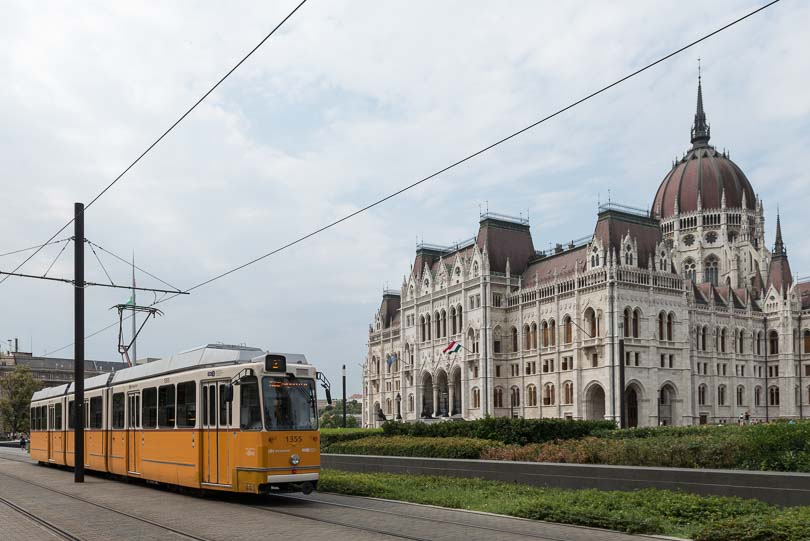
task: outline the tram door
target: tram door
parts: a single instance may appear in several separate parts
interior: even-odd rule
[[[208,382],[203,384],[202,391],[202,425],[203,429],[202,438],[203,457],[202,458],[203,482],[212,484],[231,485],[230,464],[230,442],[228,438],[230,403],[226,402],[226,390],[227,384],[223,382]]]
[[[55,461],[55,446],[53,441],[55,433],[55,415],[54,410],[55,406],[52,404],[48,406],[48,411],[47,424],[48,432],[46,432],[47,436],[48,461]]]
[[[127,400],[127,448],[128,452],[127,465],[127,469],[129,473],[139,473],[139,464],[141,445],[141,439],[140,428],[141,424],[140,417],[140,393],[129,393]]]

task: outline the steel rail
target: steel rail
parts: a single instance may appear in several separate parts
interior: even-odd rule
[[[72,534],[68,531],[50,522],[1,496],[0,497],[0,502],[21,515],[22,515],[36,524],[48,530],[60,538],[70,541],[83,541],[81,538]]]
[[[212,541],[212,540],[191,534],[152,520],[119,510],[81,497],[70,493],[66,492],[5,472],[0,471],[0,476],[8,477],[61,495],[105,510],[114,513],[145,523],[195,541]],[[28,461],[16,459],[7,458],[3,456],[0,459],[30,464],[34,464]]]

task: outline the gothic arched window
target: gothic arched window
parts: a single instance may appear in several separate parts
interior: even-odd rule
[[[543,386],[543,405],[555,405],[555,389],[553,384],[548,383]]]
[[[705,260],[704,267],[704,282],[708,282],[715,286],[718,286],[719,275],[718,262],[716,256],[710,256]]]
[[[696,279],[696,266],[695,262],[691,259],[687,259],[684,263],[683,270],[683,274],[685,279],[690,280],[695,283]]]
[[[494,391],[494,407],[503,407],[503,390],[501,387],[497,387]]]

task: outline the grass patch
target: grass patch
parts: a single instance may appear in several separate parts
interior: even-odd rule
[[[365,474],[323,470],[318,490],[350,495],[367,496],[455,508],[489,512],[538,520],[611,529],[631,533],[655,534],[691,538],[698,541],[794,541],[810,539],[810,507],[783,509],[754,500],[726,497],[702,496],[652,489],[629,492],[589,490],[569,490],[533,487],[487,480],[375,473]]]

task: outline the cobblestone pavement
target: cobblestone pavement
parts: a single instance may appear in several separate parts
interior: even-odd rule
[[[0,501],[0,535],[3,539],[14,540],[39,541],[53,541],[59,539],[59,537],[34,521],[20,514]],[[7,489],[3,483],[0,487],[0,492],[5,493]]]
[[[631,541],[645,538],[600,530],[559,525],[500,516],[381,500],[325,494],[262,497],[190,496],[143,484],[114,481],[87,475],[84,484],[74,484],[71,472],[37,465],[27,460],[27,455],[20,450],[0,449],[0,496],[77,537],[89,541],[113,539],[171,541],[193,538],[213,541],[266,539],[319,541],[408,539],[413,540],[513,541],[531,539],[562,541]],[[33,541],[58,537],[0,502],[0,539],[12,541]],[[162,525],[176,530],[167,531]]]

